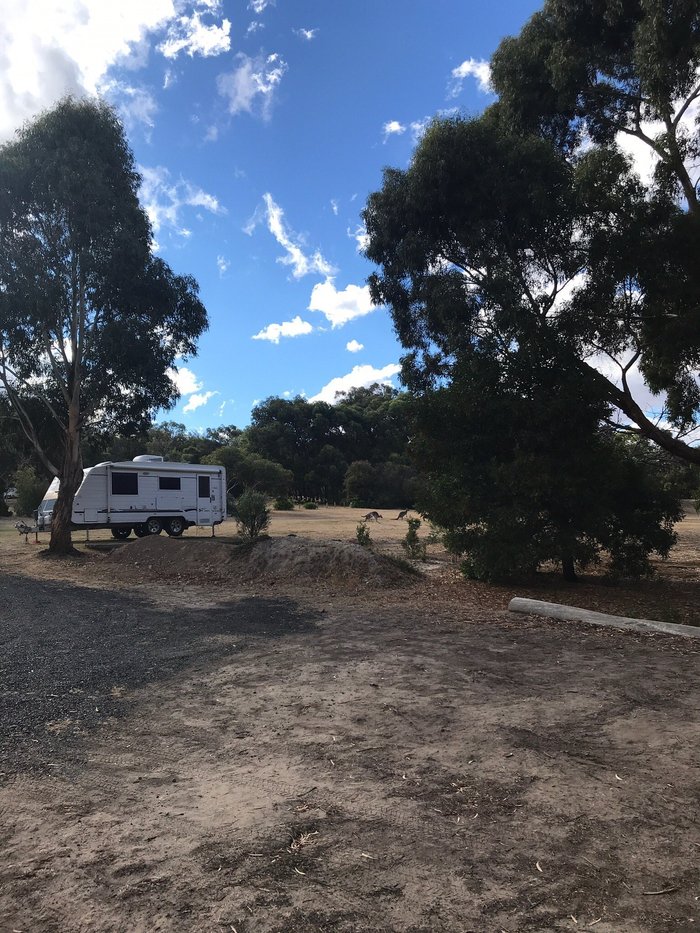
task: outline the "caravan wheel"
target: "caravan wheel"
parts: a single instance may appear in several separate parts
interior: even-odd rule
[[[141,524],[134,526],[134,531],[136,536],[140,538],[146,537],[149,533],[145,524]]]
[[[181,535],[185,529],[185,520],[179,517],[174,517],[167,523],[165,529],[168,535],[177,537]]]
[[[146,530],[147,534],[152,535],[157,535],[161,533],[162,529],[162,525],[160,520],[156,517],[152,517],[148,519],[145,525]]]
[[[124,540],[128,538],[131,532],[131,527],[112,527],[111,532],[112,536],[116,539],[120,540]]]

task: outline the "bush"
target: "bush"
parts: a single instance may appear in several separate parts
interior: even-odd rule
[[[408,558],[424,561],[426,560],[426,542],[421,540],[418,535],[418,530],[421,524],[420,520],[416,518],[408,518],[408,530],[402,542],[402,546]]]
[[[303,504],[303,508],[307,510],[316,510],[319,508],[318,507],[317,503],[313,502],[306,502]]]
[[[357,543],[363,547],[368,548],[372,547],[372,542],[369,530],[366,524],[362,523],[357,524],[356,535]]]
[[[290,511],[294,510],[294,504],[292,500],[287,497],[282,496],[275,499],[273,505],[273,506],[276,511]]]
[[[46,480],[38,476],[34,468],[30,466],[24,466],[15,473],[14,482],[17,492],[14,510],[17,516],[31,516],[42,500],[48,485]]]
[[[250,489],[246,489],[235,502],[231,514],[238,524],[239,533],[253,540],[269,527],[271,516],[271,512],[268,506],[267,498],[263,493]]]

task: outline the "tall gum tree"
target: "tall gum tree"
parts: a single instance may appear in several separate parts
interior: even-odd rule
[[[102,102],[68,98],[18,131],[15,139],[0,148],[0,383],[24,432],[48,470],[61,481],[52,523],[49,552],[70,553],[73,498],[82,479],[81,432],[94,425],[104,432],[132,432],[146,425],[154,409],[171,407],[178,393],[168,373],[178,359],[195,353],[197,339],[208,324],[194,278],[176,274],[152,252],[150,223],[138,200],[139,177],[123,128],[113,110]],[[52,430],[41,429],[48,419]],[[37,400],[43,414],[36,417]]]
[[[366,253],[381,269],[369,279],[374,301],[388,305],[405,349],[404,379],[419,390],[448,382],[455,363],[488,342],[495,357],[504,360],[523,347],[557,359],[557,366],[578,373],[583,385],[595,385],[619,426],[643,436],[682,460],[700,464],[700,448],[693,441],[700,413],[700,211],[697,186],[700,167],[700,8],[695,0],[627,0],[614,4],[591,0],[549,0],[516,37],[504,41],[493,58],[492,81],[500,100],[476,120],[439,119],[427,130],[406,171],[387,169],[382,189],[369,197],[364,216],[370,240]],[[649,185],[638,175],[623,143],[630,138],[655,167]],[[651,414],[634,383],[664,398],[663,411]]]

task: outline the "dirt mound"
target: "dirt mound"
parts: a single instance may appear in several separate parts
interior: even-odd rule
[[[132,541],[116,550],[107,558],[111,566],[137,571],[154,579],[175,579],[193,582],[218,580],[234,583],[257,582],[311,584],[315,582],[352,585],[370,583],[374,586],[392,586],[406,583],[411,574],[388,557],[375,553],[352,542],[338,541],[319,541],[300,537],[264,538],[252,543],[242,543],[212,539],[176,539],[151,536]]]

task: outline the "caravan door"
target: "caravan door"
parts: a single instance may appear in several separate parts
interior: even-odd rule
[[[210,474],[203,475],[198,473],[197,478],[197,523],[201,525],[213,524],[214,520],[212,510],[212,485]]]

